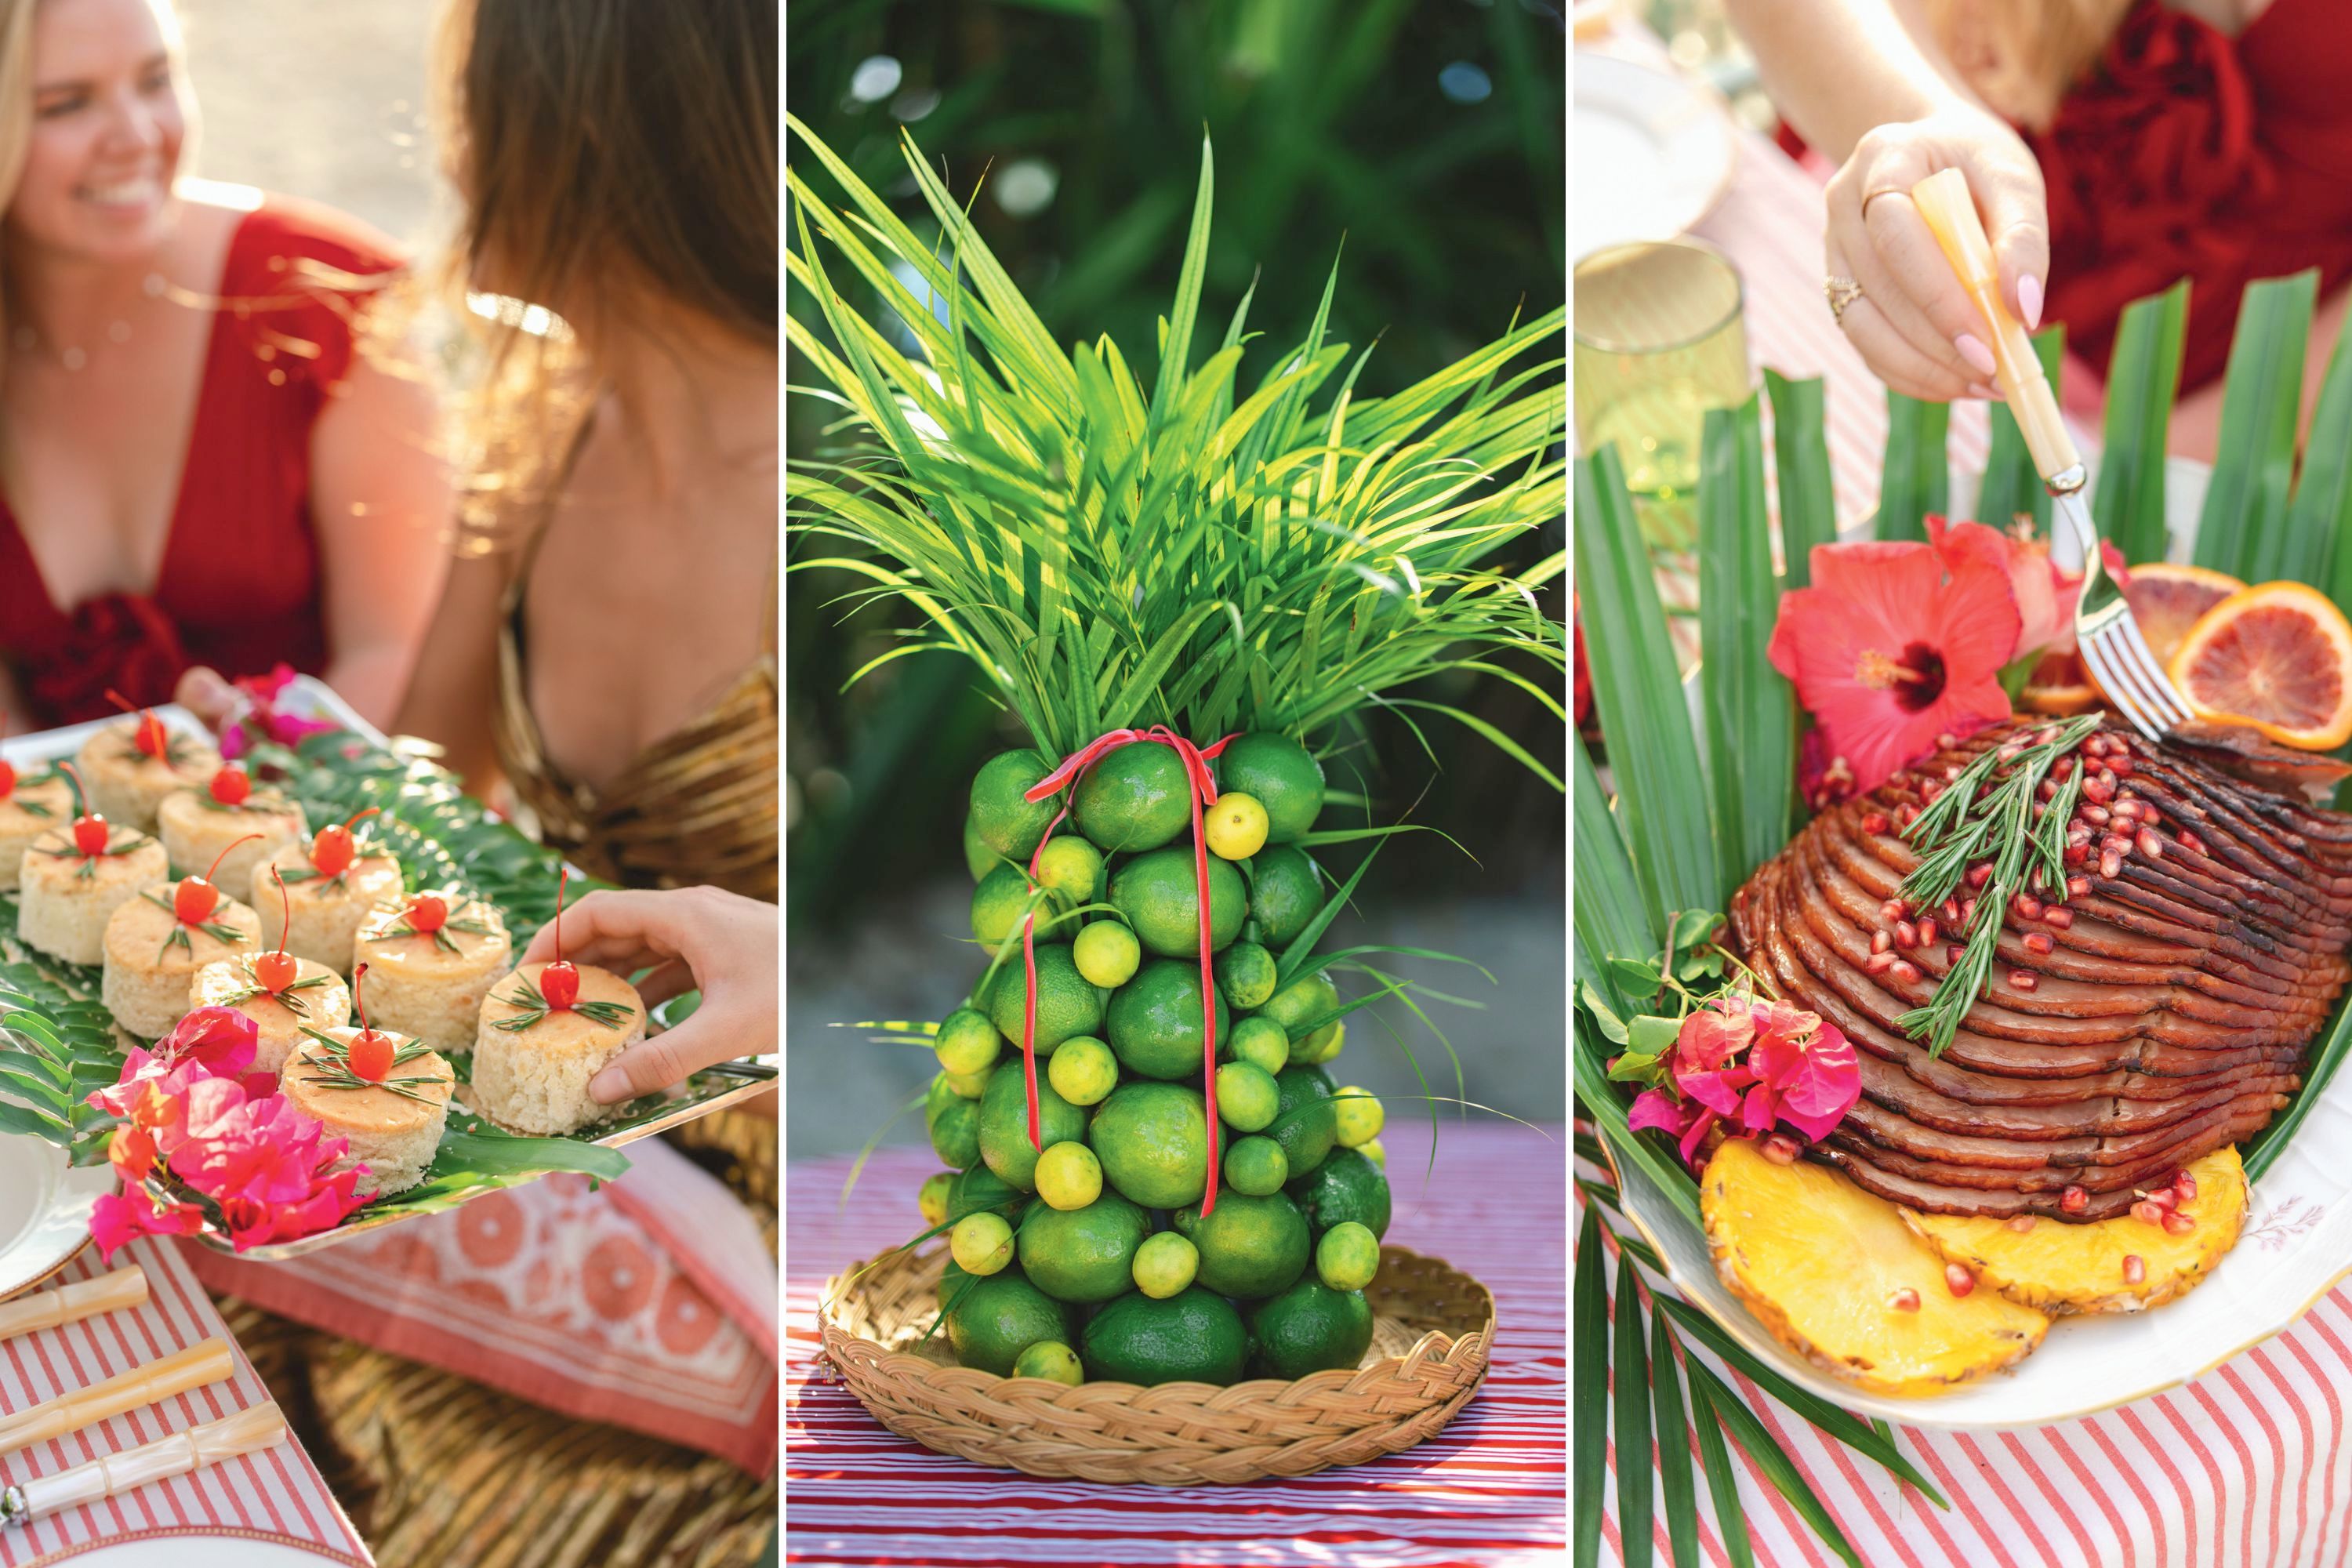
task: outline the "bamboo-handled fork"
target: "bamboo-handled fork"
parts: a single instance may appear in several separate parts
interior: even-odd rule
[[[2059,525],[2053,539],[2053,559],[2063,567],[2079,563],[2084,577],[2074,616],[2078,647],[2088,669],[2114,707],[2149,740],[2159,740],[2193,718],[2140,631],[2118,586],[2103,567],[2096,531],[2084,496],[2086,471],[2063,423],[2028,334],[1999,297],[1997,262],[1962,174],[1948,168],[1920,181],[1910,191],[1914,203],[1987,322],[1996,365],[1996,379],[2052,499]]]

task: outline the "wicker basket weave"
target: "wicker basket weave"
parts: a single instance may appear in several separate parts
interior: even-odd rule
[[[1013,1379],[956,1365],[941,1333],[920,1343],[937,1311],[935,1292],[947,1251],[943,1246],[854,1268],[846,1279],[827,1280],[822,1311],[823,1344],[831,1367],[876,1418],[891,1430],[940,1452],[1042,1476],[1166,1485],[1240,1483],[1271,1476],[1299,1476],[1410,1448],[1446,1426],[1483,1382],[1496,1324],[1493,1297],[1482,1284],[1444,1263],[1396,1247],[1383,1247],[1379,1277],[1365,1293],[1375,1312],[1374,1342],[1358,1369],[1325,1371],[1296,1381],[1257,1380],[1227,1386],[1180,1382],[1148,1388],[1097,1381],[1074,1387],[1043,1379]]]

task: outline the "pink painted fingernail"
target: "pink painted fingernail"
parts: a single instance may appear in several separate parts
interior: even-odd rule
[[[1994,374],[1997,368],[1995,360],[1986,344],[1970,333],[1961,333],[1954,340],[1956,348],[1969,363],[1982,374],[1989,377]]]
[[[2028,274],[2020,279],[2017,291],[2019,302],[2025,324],[2029,330],[2038,330],[2044,305],[2043,289],[2038,278]]]

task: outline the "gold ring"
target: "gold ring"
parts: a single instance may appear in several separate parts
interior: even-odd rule
[[[1849,278],[1829,276],[1824,279],[1823,292],[1834,321],[1842,330],[1843,311],[1856,300],[1863,298],[1863,289],[1858,282]]]

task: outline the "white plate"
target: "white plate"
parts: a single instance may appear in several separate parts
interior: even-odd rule
[[[154,1568],[168,1562],[170,1568],[318,1568],[319,1563],[349,1562],[349,1557],[299,1548],[281,1542],[248,1537],[204,1534],[161,1533],[140,1540],[97,1546],[60,1560],[78,1568]]]
[[[110,1165],[70,1169],[64,1151],[31,1135],[0,1133],[0,1300],[35,1286],[68,1261],[88,1240],[89,1217],[97,1198],[114,1185]]]
[[[1727,187],[1736,158],[1735,130],[1719,98],[1697,81],[1645,68],[1617,58],[1579,50],[1574,54],[1573,122],[1575,180],[1571,250],[1579,258],[1619,243],[1675,238],[1705,216]]]

